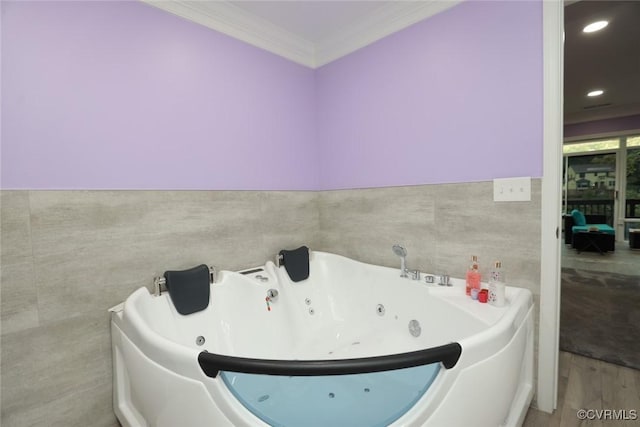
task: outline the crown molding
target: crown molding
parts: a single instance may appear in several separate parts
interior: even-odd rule
[[[349,27],[332,35],[317,44],[315,59],[316,67],[320,67],[349,54],[370,44],[452,7],[462,2],[462,0],[424,0],[422,1],[401,1],[388,3],[374,10]]]
[[[400,30],[461,3],[462,0],[446,0],[400,1],[387,3],[365,15],[346,29],[337,32],[315,44],[227,1],[145,0],[140,1],[207,27],[310,68],[316,68],[327,64]]]
[[[279,27],[264,19],[250,13],[226,1],[195,1],[173,0],[168,1],[140,0],[145,3],[222,33],[300,64],[315,69],[315,48],[313,43]]]

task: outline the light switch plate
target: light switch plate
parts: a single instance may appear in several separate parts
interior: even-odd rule
[[[513,178],[499,178],[493,180],[494,186],[494,201],[531,201],[531,177],[515,177]]]

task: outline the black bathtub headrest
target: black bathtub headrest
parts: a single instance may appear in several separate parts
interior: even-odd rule
[[[166,271],[164,275],[166,282],[166,287],[175,307],[180,314],[185,315],[197,312],[206,309],[209,303],[210,295],[210,279],[209,268],[203,264],[187,270],[177,271]]]
[[[293,282],[298,282],[307,279],[309,276],[309,248],[305,246],[302,246],[293,250],[281,250],[279,253],[279,257],[280,261],[279,264],[284,266],[289,276]]]

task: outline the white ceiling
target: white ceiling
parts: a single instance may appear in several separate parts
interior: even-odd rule
[[[296,35],[313,43],[317,44],[330,37],[335,32],[341,32],[350,27],[354,21],[358,21],[365,15],[372,13],[377,9],[387,6],[392,1],[230,1],[234,5],[271,22]]]
[[[596,1],[584,0],[565,6],[564,112],[566,124],[640,114],[640,1]],[[599,20],[609,20],[609,25],[601,31],[589,34],[583,33],[582,29],[588,24]],[[590,98],[585,93],[595,89],[601,89],[606,92],[601,96]]]
[[[173,0],[169,1],[143,0],[155,6],[246,42],[311,68],[317,68],[411,25],[458,4],[462,0],[380,1],[357,0],[247,1]],[[623,116],[640,113],[640,1],[586,0],[579,1],[567,0],[565,9],[564,118],[566,124]],[[599,19],[609,19],[610,25],[602,31],[588,35],[581,32],[584,25]],[[606,93],[598,98],[586,98],[586,91],[601,87]]]
[[[378,1],[357,0],[353,1],[331,0],[290,1],[202,1],[176,0],[170,1],[142,0],[152,5],[236,38],[311,68],[317,68],[411,25],[458,4],[462,0]]]

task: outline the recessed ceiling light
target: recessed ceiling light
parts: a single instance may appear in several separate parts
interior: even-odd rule
[[[602,95],[605,92],[602,90],[593,90],[588,93],[587,96],[592,97],[594,97]]]
[[[588,33],[590,33],[598,31],[604,28],[608,25],[608,21],[600,21],[594,22],[588,25],[583,28],[583,32]]]

